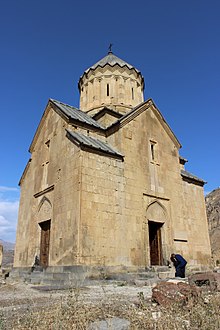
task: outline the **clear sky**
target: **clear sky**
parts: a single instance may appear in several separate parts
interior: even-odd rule
[[[19,194],[18,182],[29,157],[28,149],[49,97],[77,107],[79,98],[77,85],[79,78],[85,70],[107,54],[109,43],[113,43],[113,53],[133,65],[141,71],[145,79],[145,99],[152,98],[183,146],[179,153],[189,161],[185,169],[209,182],[205,186],[206,193],[220,186],[220,164],[219,140],[220,114],[219,108],[220,100],[220,0],[187,0],[183,1],[173,0],[116,0],[107,1],[95,0],[76,1],[72,0],[10,0],[1,2],[0,11],[0,78],[1,114],[0,145],[1,149],[0,176],[0,238],[14,242],[15,235]]]

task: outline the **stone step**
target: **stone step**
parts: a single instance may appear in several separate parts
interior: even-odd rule
[[[165,272],[166,271],[160,272],[158,274],[159,279],[163,279],[172,278],[175,276],[175,271],[173,270],[172,270]]]
[[[136,276],[140,279],[148,279],[152,278],[157,277],[157,272],[152,271],[154,272],[152,272],[148,271],[150,272],[145,272],[137,273]]]
[[[43,272],[32,272],[31,275],[30,273],[28,277],[33,278],[41,278],[45,275],[44,274]]]
[[[22,272],[22,271],[17,274],[15,273],[14,275],[21,277],[25,282],[38,285],[58,286],[67,285],[71,286],[85,285],[85,281],[91,281],[95,279],[93,278],[87,277],[85,273],[82,273],[82,269],[72,266],[67,268],[63,272],[63,267],[57,267],[59,268],[52,267],[45,269],[40,268],[42,267],[36,267],[31,273],[31,270]],[[136,283],[136,282],[140,285],[145,285],[150,284],[161,279],[165,279],[174,277],[174,268],[170,268],[166,266],[152,266],[152,267],[140,269],[136,272],[126,272],[122,273],[106,274],[106,277],[102,280],[109,281],[114,281]]]
[[[39,284],[43,285],[58,286],[64,286],[65,281],[63,280],[49,279],[43,278]]]
[[[43,272],[45,269],[41,266],[34,266],[34,268],[32,268],[32,272]]]
[[[152,266],[147,268],[146,267],[146,271],[159,273],[160,272],[166,272],[170,270],[172,268],[168,266]]]
[[[28,278],[30,279],[26,279],[26,283],[29,283],[37,285],[35,284],[41,284],[42,278]]]

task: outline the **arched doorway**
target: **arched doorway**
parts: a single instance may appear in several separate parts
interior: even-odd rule
[[[51,222],[52,221],[48,220],[40,223],[39,223],[41,230],[40,250],[40,265],[45,268],[48,266],[49,260],[49,255],[50,237],[50,228]]]
[[[163,224],[151,221],[148,221],[149,240],[150,256],[150,264],[153,265],[162,265],[163,258],[162,257],[162,249],[161,232],[161,228]]]
[[[149,244],[148,246],[150,266],[159,265],[163,265],[164,263],[163,248],[164,241],[163,243],[164,237],[163,233],[164,231],[164,225],[166,221],[166,212],[164,206],[160,203],[161,202],[155,201],[148,206],[147,211],[148,234],[148,240]]]
[[[50,241],[50,235],[51,223],[52,207],[51,203],[49,199],[45,197],[43,197],[39,205],[38,212],[38,222],[40,229],[40,265],[45,268],[49,265],[49,261]]]

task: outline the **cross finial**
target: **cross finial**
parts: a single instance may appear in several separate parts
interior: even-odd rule
[[[108,54],[112,53],[112,48],[113,44],[111,42],[108,49],[108,51],[109,49]]]

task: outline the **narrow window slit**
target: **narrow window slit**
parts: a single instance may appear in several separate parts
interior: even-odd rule
[[[155,158],[155,153],[154,146],[155,146],[152,142],[151,144],[151,158],[154,162]]]
[[[132,98],[134,101],[134,91],[133,86],[131,90],[132,92]]]

